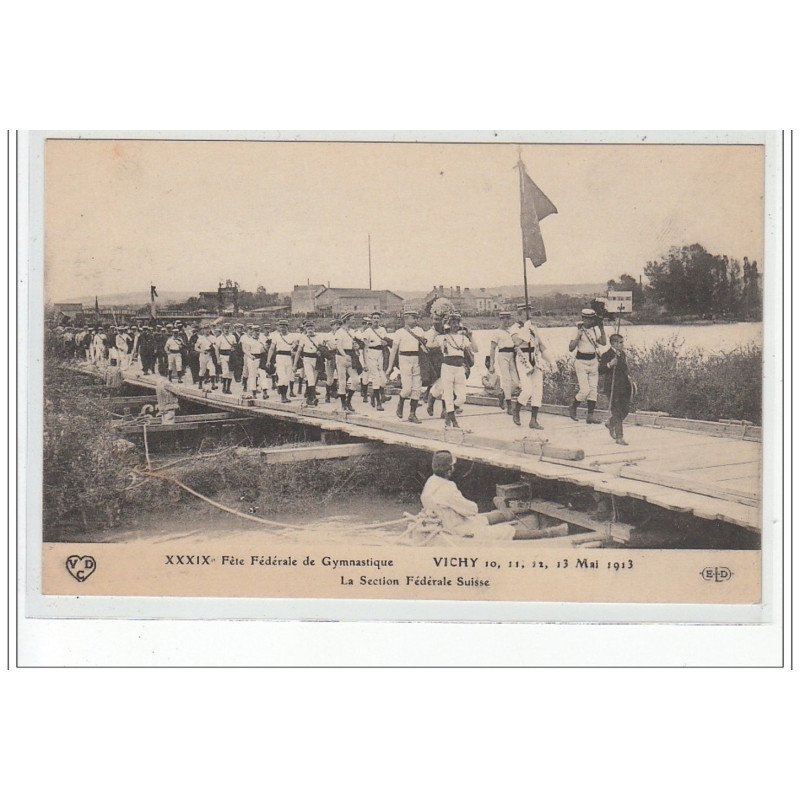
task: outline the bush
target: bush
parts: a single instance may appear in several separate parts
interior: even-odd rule
[[[660,411],[676,417],[715,421],[723,418],[745,419],[760,425],[762,412],[762,349],[757,345],[742,347],[727,353],[707,353],[694,350],[685,352],[679,337],[673,337],[644,348],[631,347],[627,351],[630,370],[638,388],[636,408],[643,411]],[[569,406],[578,387],[573,368],[574,359],[570,357],[557,360],[557,371],[545,374],[544,402]],[[597,406],[607,408],[607,399],[601,395]]]

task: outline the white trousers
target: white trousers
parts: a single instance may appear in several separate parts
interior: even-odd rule
[[[520,382],[515,361],[515,353],[509,353],[497,352],[495,358],[495,371],[499,378],[500,382],[500,386],[504,394],[506,400],[511,400],[515,390],[520,386]]]
[[[233,375],[230,369],[230,354],[221,354],[218,356],[219,360],[221,369],[221,377],[225,379],[233,378]]]
[[[335,359],[336,359],[337,392],[339,396],[345,396],[347,391],[354,391],[359,381],[359,375],[356,370],[352,365],[352,361],[349,355],[343,356],[337,352]]]
[[[260,374],[259,372],[260,354],[254,356],[248,354],[245,358],[246,375],[243,372],[243,379],[248,380],[248,391],[255,391],[259,383]],[[262,386],[265,384],[261,381]]]
[[[214,362],[210,352],[199,352],[199,376],[202,377],[209,375],[215,378],[216,376],[216,370]]]
[[[182,357],[180,352],[175,353],[171,352],[168,355],[168,371],[173,372],[180,373],[182,370]]]
[[[398,357],[401,382],[401,388],[400,397],[406,399],[419,400],[422,388],[421,373],[418,356],[407,356],[399,355]]]
[[[384,361],[384,353],[382,349],[376,351],[370,348],[366,350],[366,364],[370,383],[373,389],[378,389],[385,388],[387,381],[387,377],[383,367]]]
[[[440,377],[442,394],[446,411],[450,412],[454,411],[456,406],[460,407],[464,405],[466,401],[466,380],[465,371],[463,366],[454,366],[447,364],[442,364]]]
[[[574,366],[579,388],[579,390],[575,396],[576,401],[581,402],[585,400],[596,402],[597,398],[598,380],[598,360],[596,358],[589,360],[584,360],[576,359]]]
[[[316,386],[317,380],[316,364],[317,360],[316,357],[312,358],[302,356],[302,364],[304,377],[307,382],[308,386]]]
[[[520,393],[517,400],[521,405],[526,405],[530,403],[532,407],[538,408],[542,405],[543,387],[543,370],[537,367],[531,373],[527,373],[523,370],[521,365],[519,365]]]
[[[275,359],[275,363],[278,382],[278,386],[283,387],[288,387],[292,382],[294,377],[293,366],[293,359],[291,355],[276,354]]]

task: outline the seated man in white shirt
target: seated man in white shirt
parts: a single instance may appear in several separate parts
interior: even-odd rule
[[[479,513],[477,504],[465,498],[452,479],[453,472],[456,460],[449,451],[441,450],[434,454],[432,464],[433,473],[428,479],[420,496],[423,508],[436,514],[442,523],[444,530],[452,534],[486,541],[509,540],[523,537],[523,532],[508,523],[515,518],[513,512],[495,510],[484,514]]]

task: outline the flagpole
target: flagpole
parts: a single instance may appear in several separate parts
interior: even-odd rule
[[[527,273],[527,263],[524,251],[524,232],[523,234],[523,253],[522,258],[524,285],[525,305],[526,319],[530,319],[529,297]],[[520,155],[518,162],[518,167],[520,191],[520,196],[521,212],[522,214],[523,192],[524,190],[522,173],[523,163]]]
[[[372,278],[371,255],[371,234],[368,234],[368,255],[369,277],[369,289],[372,290]]]

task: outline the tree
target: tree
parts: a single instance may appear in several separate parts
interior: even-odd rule
[[[744,279],[740,262],[725,255],[713,255],[698,243],[688,246],[671,248],[661,260],[648,262],[644,270],[649,282],[649,290],[654,301],[671,314],[682,315],[739,317],[751,307],[760,305],[760,296],[758,303],[754,303],[753,271],[746,259],[748,274]]]

